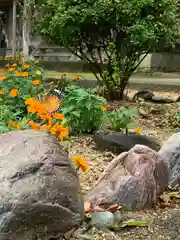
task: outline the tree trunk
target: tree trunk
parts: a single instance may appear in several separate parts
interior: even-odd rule
[[[126,77],[121,78],[120,81],[120,93],[119,91],[120,96],[120,100],[122,100],[124,95],[124,91],[128,83],[129,79],[130,78],[126,76]]]

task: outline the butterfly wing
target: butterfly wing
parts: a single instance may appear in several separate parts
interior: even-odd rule
[[[49,113],[52,113],[58,111],[61,107],[61,103],[60,99],[56,96],[46,96],[44,102],[46,109]]]

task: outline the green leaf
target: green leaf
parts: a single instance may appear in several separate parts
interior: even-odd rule
[[[166,194],[172,198],[176,199],[180,199],[180,194],[174,193],[168,193]]]
[[[115,231],[119,230],[123,228],[136,227],[148,227],[149,225],[149,221],[143,220],[127,220],[129,221],[124,221],[118,224],[117,224],[110,226],[110,229]]]

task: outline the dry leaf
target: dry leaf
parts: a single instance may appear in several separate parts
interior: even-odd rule
[[[164,194],[160,195],[159,199],[164,203],[169,203],[170,199],[170,196],[166,195],[168,194],[162,193]]]
[[[118,211],[122,208],[120,205],[116,204],[109,206],[109,208],[107,208],[107,211],[109,211],[113,213],[117,212]]]
[[[91,204],[88,202],[84,202],[84,212],[87,213],[91,210]]]
[[[159,206],[162,208],[170,207],[170,198],[167,194],[163,193],[161,196],[160,194],[159,201],[160,199]]]

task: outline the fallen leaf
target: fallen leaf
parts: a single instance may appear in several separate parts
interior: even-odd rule
[[[88,202],[84,202],[84,212],[87,213],[89,212],[91,208],[91,204]]]
[[[122,228],[129,227],[146,227],[150,224],[146,221],[144,220],[127,220],[129,221],[125,221],[120,224],[121,229]]]
[[[168,196],[171,198],[176,199],[180,199],[180,194],[178,194],[174,192],[175,193],[168,193]]]
[[[114,213],[121,209],[122,207],[120,205],[116,204],[113,204],[115,205],[108,206],[110,207],[105,210],[112,212],[113,213]]]
[[[148,227],[149,223],[148,221],[142,220],[127,220],[129,221],[124,221],[118,224],[115,224],[109,227],[110,231],[111,230],[117,231],[120,230],[124,228],[133,227]]]

